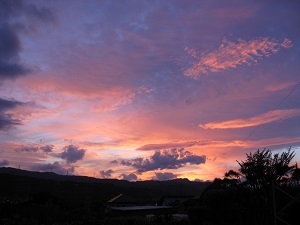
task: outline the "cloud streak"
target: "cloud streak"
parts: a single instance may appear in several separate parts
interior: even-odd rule
[[[216,50],[209,53],[205,53],[189,68],[184,71],[184,75],[188,77],[192,77],[196,79],[211,72],[220,72],[232,68],[236,68],[242,65],[247,65],[249,66],[256,63],[264,58],[276,53],[282,48],[289,48],[293,46],[292,42],[288,39],[286,39],[281,43],[277,40],[266,37],[258,38],[247,41],[240,39],[236,42],[230,42],[226,41]],[[196,57],[196,54],[194,50],[188,49],[188,53],[193,57]]]
[[[168,149],[179,148],[177,149],[190,147],[197,146],[203,146],[209,144],[209,142],[205,141],[186,141],[182,142],[175,142],[156,144],[150,144],[144,145],[136,149],[139,150],[146,151],[159,150]]]
[[[294,109],[290,110],[280,110],[270,111],[266,113],[258,115],[248,119],[240,119],[232,120],[221,122],[215,122],[204,124],[199,124],[199,127],[206,129],[227,129],[242,128],[247,127],[256,126],[260,124],[264,124],[279,121],[298,116],[300,116],[300,109]]]
[[[18,152],[36,152],[40,151],[41,152],[48,153],[52,152],[55,147],[54,145],[43,145],[45,146],[37,145],[23,145],[19,147],[15,150]]]

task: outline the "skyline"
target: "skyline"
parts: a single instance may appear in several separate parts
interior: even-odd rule
[[[278,153],[290,147],[296,154],[294,161],[300,161],[300,89],[299,85],[300,55],[299,1],[242,1],[237,0],[223,1],[121,1],[65,1],[0,1],[0,165],[39,171],[51,171],[61,174],[72,174],[106,178],[134,180],[187,178],[191,180],[209,180],[223,176],[225,172],[238,167],[236,160],[243,160],[246,153],[266,148]]]

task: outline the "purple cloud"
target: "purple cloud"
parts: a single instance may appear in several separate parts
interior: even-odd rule
[[[64,151],[63,152],[59,154],[59,157],[67,161],[67,163],[74,163],[80,160],[82,160],[85,154],[86,150],[84,149],[79,149],[79,147],[72,145],[68,145],[63,148]]]
[[[109,163],[113,164],[118,164],[118,161],[116,160],[114,160]]]
[[[0,97],[0,130],[4,130],[13,127],[13,126],[21,124],[21,121],[18,120],[12,117],[11,113],[6,113],[6,110],[9,110],[14,108],[18,106],[24,104],[22,103],[17,101],[13,101],[2,99]],[[0,49],[1,51],[1,46]],[[1,73],[0,76],[1,78]],[[1,67],[1,64],[0,66]],[[1,71],[1,68],[0,69]]]
[[[42,7],[37,7],[37,6],[33,4],[29,4],[25,1],[21,0],[16,0],[12,1],[8,0],[4,0],[0,1],[0,8],[2,9],[0,12],[0,18],[5,21],[11,20],[10,19],[14,16],[19,15],[23,15],[29,18],[40,21],[45,22],[53,22],[55,21],[55,17],[53,11],[48,8]]]
[[[9,164],[9,161],[7,160],[0,160],[0,165],[1,167],[6,166],[10,165]]]
[[[21,44],[18,36],[15,30],[10,26],[6,25],[2,25],[1,27],[0,25],[0,78],[14,78],[21,75],[26,74],[29,70],[23,65],[19,62],[18,56],[21,50]]]
[[[155,153],[149,158],[137,158],[130,160],[123,160],[122,159],[121,164],[127,166],[131,166],[137,169],[137,172],[140,173],[147,171],[155,170],[172,169],[176,169],[184,166],[187,164],[193,164],[198,165],[206,162],[206,157],[205,155],[199,156],[194,154],[181,148],[180,150],[175,149],[160,151],[155,151]]]
[[[155,177],[153,177],[153,179],[162,180],[160,181],[171,180],[177,178],[178,175],[177,175],[173,173],[167,172],[163,173],[157,172],[156,174],[155,172]]]
[[[125,180],[132,181],[133,181],[137,180],[137,176],[133,173],[131,173],[127,175],[123,173],[123,175],[122,173],[120,177]]]
[[[49,153],[53,151],[52,150],[56,147],[53,145],[47,145],[43,146],[37,145],[23,145],[16,149],[17,152],[36,152],[40,151],[45,153]]]
[[[40,146],[40,150],[41,150],[46,153],[52,152],[52,150],[56,147],[53,145],[46,145],[44,146]]]
[[[102,178],[107,178],[111,177],[113,172],[114,172],[114,171],[110,169],[108,170],[104,171],[106,170],[102,170],[101,169],[100,174]]]
[[[32,170],[46,172],[55,172],[55,173],[64,175],[67,174],[73,174],[75,170],[75,168],[74,167],[66,168],[61,164],[58,162],[53,162],[55,163],[41,164],[36,164],[31,167]]]
[[[19,55],[22,49],[22,45],[18,33],[21,29],[23,31],[26,30],[31,31],[34,25],[33,24],[38,21],[45,22],[54,22],[54,16],[53,12],[49,9],[45,8],[39,8],[33,4],[27,4],[20,0],[16,1],[2,0],[0,3],[0,17],[1,21],[0,30],[0,79],[10,79],[25,75],[30,72],[30,69],[20,61]]]

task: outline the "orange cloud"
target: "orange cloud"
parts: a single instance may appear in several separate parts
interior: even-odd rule
[[[203,54],[192,66],[184,71],[185,76],[197,78],[202,75],[208,74],[210,72],[220,72],[226,70],[230,68],[235,68],[240,65],[246,64],[247,65],[255,64],[264,57],[268,57],[278,52],[280,48],[289,48],[292,46],[292,42],[288,39],[286,39],[281,43],[276,40],[265,37],[263,38],[258,38],[248,41],[240,39],[236,42],[232,42],[224,41],[218,49],[207,54]],[[188,53],[194,58],[196,54],[195,51],[188,49]]]
[[[239,119],[221,122],[213,123],[215,122],[204,124],[199,124],[199,127],[206,129],[223,129],[242,128],[247,127],[256,126],[260,124],[264,124],[286,119],[297,116],[300,116],[300,110],[298,109],[293,109],[291,110],[280,110],[270,111],[266,113],[258,115],[248,119]]]

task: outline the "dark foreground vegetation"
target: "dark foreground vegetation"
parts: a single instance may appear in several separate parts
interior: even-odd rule
[[[258,151],[253,154],[247,155],[245,161],[238,162],[240,167],[238,171],[229,170],[222,179],[216,179],[211,183],[192,182],[185,179],[180,179],[168,181],[154,181],[132,182],[116,180],[109,180],[75,176],[63,176],[52,173],[44,173],[32,172],[10,168],[0,168],[0,224],[7,225],[21,224],[70,225],[90,224],[105,225],[136,225],[165,224],[173,225],[177,224],[192,225],[266,225],[299,224],[300,201],[300,170],[297,165],[290,165],[295,153],[289,150],[275,155],[269,150]],[[160,198],[165,195],[185,195],[200,196],[184,203],[172,204],[174,210],[167,215],[155,215],[149,218],[142,216],[115,216],[107,213],[106,201],[122,192],[137,198],[145,199],[153,205],[160,202]],[[174,213],[184,213],[189,216],[178,220]]]
[[[230,170],[225,174],[224,179],[215,179],[213,183],[203,192],[198,206],[190,209],[190,219],[193,224],[213,224],[220,225],[224,224],[239,225],[237,224],[250,225],[289,224],[293,225],[300,224],[299,216],[300,210],[300,170],[297,164],[290,165],[295,153],[290,150],[284,152],[280,154],[274,154],[269,150],[257,151],[256,153],[247,155],[246,160],[238,163],[240,167],[239,171]]]

